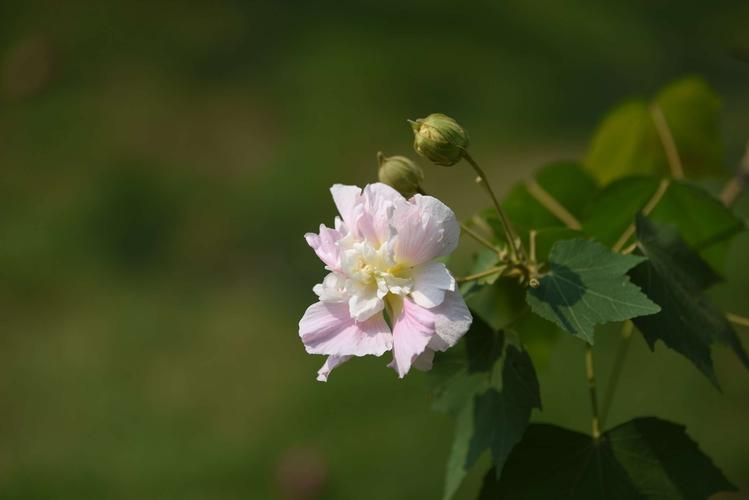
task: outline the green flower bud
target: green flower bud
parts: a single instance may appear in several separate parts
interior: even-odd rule
[[[424,178],[422,169],[407,157],[399,156],[385,157],[382,152],[378,152],[378,158],[379,166],[378,177],[380,181],[392,187],[405,197],[409,198],[421,190],[420,185]]]
[[[417,152],[437,165],[450,166],[460,161],[469,143],[469,138],[467,132],[453,119],[443,114],[435,113],[425,118],[414,121],[410,121],[415,135],[414,148]]]

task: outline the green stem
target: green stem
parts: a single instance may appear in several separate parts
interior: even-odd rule
[[[481,272],[456,279],[457,282],[461,283],[475,280],[495,274],[503,272],[508,266],[498,266]]]
[[[487,248],[495,252],[499,256],[501,256],[501,252],[499,248],[498,248],[482,236],[476,232],[471,229],[466,223],[460,222],[461,230],[470,236],[477,242]]]
[[[591,428],[593,440],[598,440],[601,434],[600,429],[598,411],[598,406],[595,376],[593,361],[592,347],[590,344],[586,344],[585,349],[585,355],[586,375],[588,383],[591,402],[592,414]]]
[[[605,426],[606,421],[612,404],[614,395],[618,387],[619,381],[629,349],[633,329],[633,325],[631,321],[627,321],[622,324],[621,337],[607,385],[606,391],[604,396],[601,413],[601,427]]]
[[[521,243],[517,239],[510,223],[502,209],[499,202],[492,189],[484,172],[473,158],[465,150],[464,157],[477,173],[479,183],[482,185],[491,199],[497,212],[505,234],[505,236],[508,241],[513,260],[517,262],[523,256]]]

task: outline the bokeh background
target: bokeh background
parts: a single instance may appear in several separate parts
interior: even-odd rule
[[[364,184],[376,178],[375,152],[412,155],[407,119],[438,111],[455,116],[471,132],[474,156],[481,159],[500,193],[545,161],[583,156],[591,133],[606,111],[624,98],[649,95],[679,75],[700,74],[723,96],[727,170],[737,164],[749,131],[749,3],[738,0],[597,2],[581,0],[451,2],[429,1],[78,2],[2,0],[0,7],[0,498],[7,499],[381,499],[439,498],[451,435],[451,419],[430,411],[424,374],[417,373],[400,382],[383,359],[362,359],[337,370],[326,385],[314,381],[323,358],[306,355],[297,335],[297,323],[325,271],[301,237],[335,215],[327,189],[335,182]],[[749,376],[732,354],[720,349],[714,352],[723,395],[685,360],[659,346],[653,356],[637,336],[610,424],[649,413],[687,424],[689,432],[744,493],[722,498],[749,498]],[[588,409],[579,342],[569,336],[539,366],[545,410],[534,417],[587,431]],[[465,217],[487,205],[464,168],[428,168],[425,186]],[[601,335],[596,359],[603,382],[614,347],[614,336]],[[465,270],[473,247],[467,241],[453,262],[455,271]],[[737,312],[749,313],[749,290],[731,295]],[[470,497],[481,469],[461,492]]]

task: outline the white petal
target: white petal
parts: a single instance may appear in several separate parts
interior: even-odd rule
[[[351,318],[346,303],[335,303],[317,302],[308,308],[299,323],[299,334],[308,353],[343,356],[348,355],[360,356],[371,355],[379,356],[392,348],[392,337],[390,330],[381,314],[376,315],[366,321],[358,322]]]
[[[351,291],[348,303],[350,316],[358,321],[364,321],[383,310],[384,306],[383,300],[376,285],[372,286],[357,287],[355,291]]]
[[[346,225],[349,231],[355,231],[356,223],[355,209],[361,198],[361,189],[356,186],[338,184],[334,184],[330,189],[334,202],[343,221]]]
[[[316,293],[321,301],[326,302],[344,302],[348,300],[348,297],[345,288],[345,278],[336,273],[330,273],[324,278],[323,283],[315,285],[313,288],[314,293]]]
[[[456,291],[456,282],[444,264],[439,262],[431,262],[415,268],[412,275],[413,279],[413,288],[411,292],[411,296],[416,303],[422,307],[431,308],[435,307],[442,303],[445,297],[445,291]]]

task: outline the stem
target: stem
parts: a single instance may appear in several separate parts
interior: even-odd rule
[[[466,224],[462,222],[460,224],[462,231],[469,235],[476,241],[480,244],[493,251],[499,256],[501,255],[501,251],[497,247],[482,236],[473,230]]]
[[[667,178],[661,180],[659,185],[656,191],[650,199],[645,205],[642,210],[643,215],[649,215],[661,200],[670,185],[671,180]],[[616,252],[620,251],[635,232],[635,226],[633,222],[627,227],[612,248]]]
[[[598,412],[598,407],[596,387],[595,376],[593,362],[592,346],[590,344],[586,344],[585,349],[585,357],[586,375],[589,387],[592,412],[592,436],[594,440],[598,440],[601,434],[600,430]]]
[[[747,142],[746,149],[740,165],[732,179],[727,182],[720,195],[721,200],[725,206],[730,207],[735,203],[746,187],[749,182],[749,142]]]
[[[542,205],[558,219],[571,229],[579,230],[583,229],[581,223],[567,209],[545,190],[533,179],[529,179],[526,183],[526,187],[531,195]]]
[[[666,119],[659,105],[656,104],[651,107],[651,113],[654,123],[666,155],[671,174],[674,179],[680,179],[684,178],[684,173],[682,163],[672,134]]]
[[[602,405],[601,416],[601,426],[604,427],[613,401],[613,397],[617,389],[619,380],[623,369],[625,360],[631,343],[631,338],[633,329],[633,325],[631,321],[627,321],[622,324],[621,337],[612,369],[608,382]]]
[[[475,280],[495,274],[503,272],[508,266],[497,266],[481,272],[456,279],[457,282],[461,283]]]
[[[499,202],[492,189],[484,172],[466,150],[464,152],[464,157],[469,164],[473,167],[477,174],[478,180],[483,186],[492,201],[500,219],[507,240],[508,240],[513,260],[516,261],[522,256],[522,249],[508,220],[501,207]]]
[[[749,327],[749,318],[744,317],[733,313],[726,313],[726,318],[731,322],[735,324],[740,326]]]

